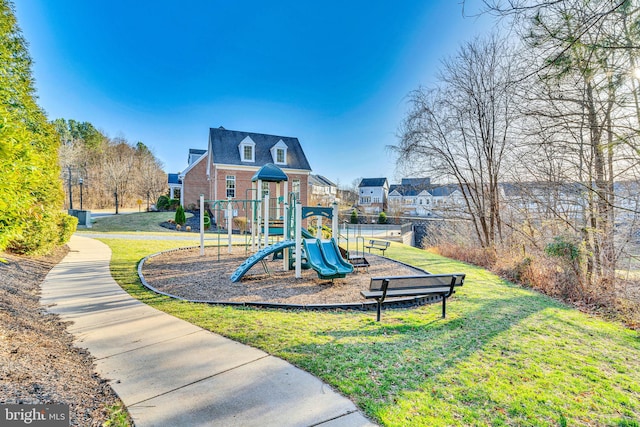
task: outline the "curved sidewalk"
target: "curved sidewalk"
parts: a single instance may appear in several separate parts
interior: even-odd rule
[[[99,241],[74,235],[69,244],[70,252],[48,275],[42,285],[41,303],[51,312],[59,314],[63,320],[74,322],[67,328],[74,336],[78,347],[87,348],[96,359],[96,369],[101,377],[107,379],[127,407],[137,427],[154,426],[370,426],[374,425],[358,411],[353,403],[310,374],[260,350],[235,342],[145,305],[124,292],[111,277],[109,267],[111,250]]]

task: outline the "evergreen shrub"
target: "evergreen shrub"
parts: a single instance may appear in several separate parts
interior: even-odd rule
[[[179,205],[176,210],[175,217],[175,222],[180,225],[183,226],[186,222],[186,217],[185,212],[183,207]]]

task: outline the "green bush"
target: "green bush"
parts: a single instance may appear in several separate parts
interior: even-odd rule
[[[62,245],[67,243],[71,237],[72,234],[76,231],[78,222],[78,218],[61,212],[58,221],[58,227],[60,231],[59,239],[58,244]]]
[[[571,261],[575,261],[579,259],[580,255],[580,248],[575,244],[571,242],[560,236],[555,236],[553,241],[545,246],[544,252],[549,256],[560,258]]]
[[[169,210],[169,205],[170,207],[169,201],[169,197],[165,195],[161,195],[158,199],[156,203],[156,206],[158,210]]]
[[[75,230],[77,225],[77,218],[68,215],[58,211],[41,211],[36,214],[25,216],[24,221],[24,227],[18,235],[8,244],[7,249],[12,252],[20,254],[39,255],[48,253],[56,246],[67,242]]]
[[[385,212],[380,212],[378,219],[378,224],[386,224],[387,222],[387,216]]]
[[[0,252],[5,249],[23,254],[43,254],[48,252],[61,240],[58,217],[63,206],[63,194],[58,155],[60,139],[54,126],[48,122],[45,112],[37,105],[27,44],[19,28],[10,2],[2,1],[0,5],[0,107],[0,170],[2,174],[0,185]]]
[[[357,210],[354,209],[351,214],[351,216],[350,220],[351,224],[357,224],[358,222],[358,215]]]
[[[176,210],[180,205],[180,200],[178,199],[168,199],[168,205],[169,205],[168,209],[171,210]]]
[[[186,217],[185,212],[183,207],[179,205],[176,210],[175,217],[175,222],[180,225],[183,226],[186,222]]]

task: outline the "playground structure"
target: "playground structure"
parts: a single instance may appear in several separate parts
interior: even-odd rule
[[[205,202],[209,202],[210,216],[215,217],[218,230],[218,260],[220,260],[220,251],[221,223],[223,219],[226,224],[228,247],[228,253],[232,252],[233,228],[233,218],[238,216],[238,212],[245,212],[246,230],[251,234],[245,234],[245,252],[253,252],[236,270],[231,277],[231,282],[238,282],[256,263],[261,263],[266,273],[270,273],[265,260],[269,255],[282,256],[284,270],[295,270],[295,278],[302,278],[301,268],[313,268],[321,279],[343,278],[353,271],[353,266],[344,260],[339,247],[338,211],[335,202],[333,207],[303,207],[297,198],[296,193],[288,193],[287,176],[281,169],[272,164],[266,164],[252,178],[253,187],[246,191],[246,198],[241,200],[229,198],[225,200],[205,201],[203,196],[200,197],[201,245],[201,255],[204,255],[204,227],[203,223]],[[317,217],[316,232],[315,236],[302,227],[302,222],[310,217]],[[331,240],[323,240],[323,217],[331,221]],[[271,198],[263,183],[275,183],[276,197]],[[284,195],[280,194],[280,182],[284,182]]]
[[[231,282],[238,282],[255,264],[262,262],[266,272],[269,272],[263,260],[270,255],[282,254],[283,268],[287,270],[295,269],[295,278],[301,278],[301,268],[308,266],[317,272],[319,278],[326,279],[344,278],[347,274],[353,272],[353,266],[344,260],[340,252],[337,240],[333,235],[329,240],[322,240],[322,218],[332,219],[332,230],[338,230],[337,204],[330,208],[324,207],[304,207],[295,200],[295,194],[289,196],[290,204],[285,202],[283,208],[282,233],[276,230],[277,236],[281,236],[282,240],[272,244],[267,244],[269,236],[274,231],[267,220],[259,222],[255,225],[262,225],[256,234],[258,242],[262,242],[264,237],[265,245],[247,259],[239,266],[231,277]],[[302,220],[313,216],[318,218],[317,233],[315,237],[307,230],[302,227]],[[268,207],[268,201],[266,197],[263,204]],[[264,219],[268,219],[268,215],[265,211]]]

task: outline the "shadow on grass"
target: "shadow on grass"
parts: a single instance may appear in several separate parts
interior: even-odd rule
[[[292,346],[282,352],[297,354],[296,361],[301,367],[322,373],[325,380],[338,384],[343,393],[366,397],[357,403],[372,413],[377,413],[381,406],[392,404],[400,394],[422,389],[425,380],[434,377],[455,366],[489,344],[496,336],[508,330],[530,316],[555,305],[536,295],[521,295],[513,297],[501,297],[476,305],[453,299],[446,319],[433,318],[439,314],[440,304],[426,306],[416,310],[401,310],[385,311],[379,324],[373,320],[364,323],[363,328],[319,332],[318,335],[332,338],[328,343]]]

